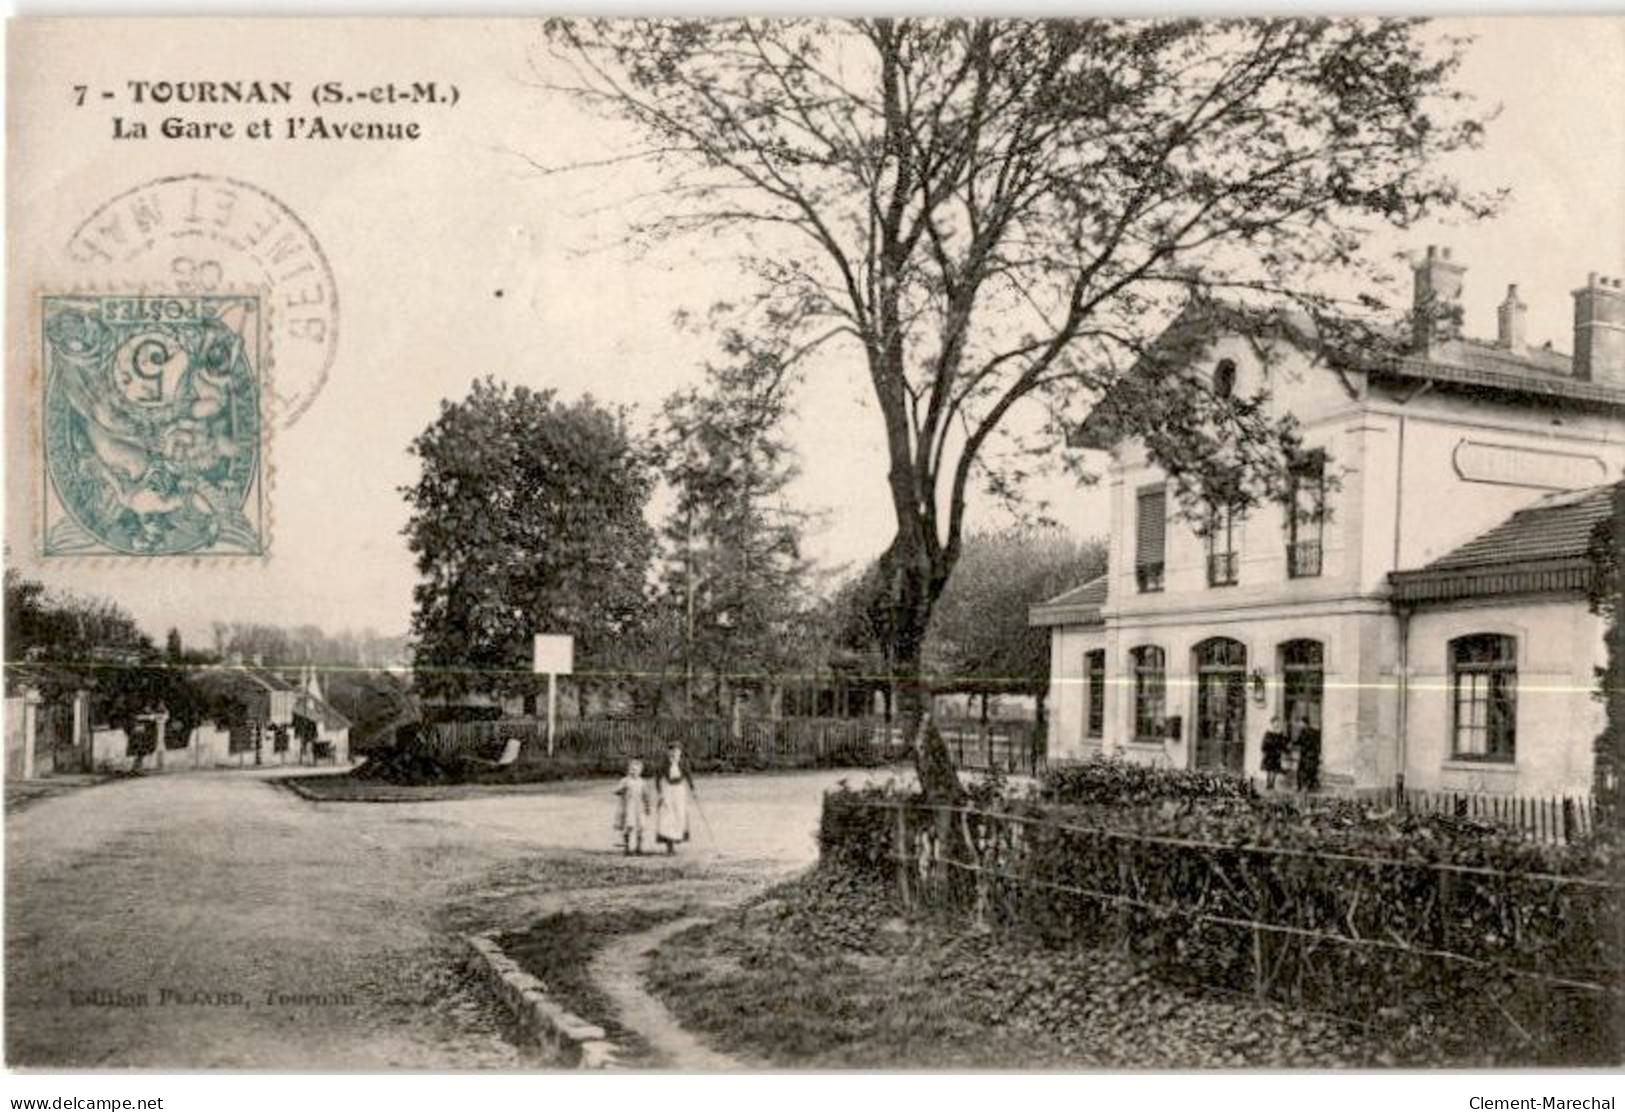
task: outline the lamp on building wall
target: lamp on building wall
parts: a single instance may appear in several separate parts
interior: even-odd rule
[[[1251,671],[1249,680],[1252,697],[1254,702],[1259,705],[1263,705],[1266,700],[1266,682],[1265,677],[1261,669],[1256,668]]]

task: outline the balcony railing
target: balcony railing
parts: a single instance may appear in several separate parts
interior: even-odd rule
[[[1288,576],[1292,578],[1318,577],[1322,572],[1322,547],[1319,540],[1290,543],[1287,547]]]
[[[1217,552],[1208,554],[1207,563],[1207,578],[1210,586],[1223,586],[1236,584],[1238,580],[1238,560],[1236,552]]]
[[[1143,563],[1136,566],[1136,578],[1138,589],[1141,593],[1161,592],[1164,588],[1164,563],[1159,561],[1152,563]]]

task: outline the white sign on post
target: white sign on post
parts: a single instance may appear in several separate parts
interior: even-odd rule
[[[573,636],[567,635],[536,634],[534,638],[534,660],[533,671],[538,674],[567,675],[573,673]]]
[[[555,746],[556,708],[556,676],[573,674],[573,639],[572,635],[536,634],[534,640],[533,671],[538,674],[547,674],[548,680],[547,718],[548,724],[547,741],[549,757],[553,755]]]

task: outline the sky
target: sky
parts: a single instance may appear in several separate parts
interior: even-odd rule
[[[190,641],[204,640],[212,620],[252,620],[405,633],[416,574],[400,533],[408,512],[398,490],[417,475],[406,444],[434,418],[442,398],[459,397],[481,375],[634,407],[647,418],[670,391],[697,381],[711,342],[677,329],[673,317],[734,282],[725,242],[694,242],[640,256],[616,244],[625,216],[611,202],[636,182],[538,174],[535,164],[588,156],[613,136],[537,84],[540,38],[534,24],[403,21],[372,27],[342,76],[431,78],[460,85],[462,105],[432,118],[424,140],[400,147],[112,144],[101,122],[68,113],[56,95],[68,80],[112,80],[141,75],[196,74],[199,58],[255,57],[264,71],[304,83],[331,76],[352,31],[346,23],[195,24],[147,41],[64,42],[30,54],[31,72],[12,74],[11,222],[26,221],[36,243],[59,243],[84,215],[85,201],[167,173],[227,173],[269,189],[305,220],[333,263],[343,327],[330,382],[297,423],[274,434],[271,556],[261,564],[216,568],[44,562],[32,554],[25,453],[15,441],[7,448],[7,541],[14,562],[53,586],[117,598],[154,633],[176,625]],[[1464,299],[1468,333],[1493,336],[1496,305],[1515,281],[1529,310],[1529,339],[1569,350],[1572,290],[1591,272],[1625,275],[1625,19],[1500,19],[1440,21],[1440,32],[1476,34],[1460,84],[1501,111],[1483,149],[1448,166],[1470,187],[1510,187],[1513,198],[1496,221],[1470,226],[1434,226],[1372,248],[1382,254],[1448,244],[1467,269]],[[801,395],[791,432],[803,473],[792,493],[803,507],[824,513],[807,547],[826,569],[859,565],[883,549],[892,535],[883,443],[861,365],[825,361]],[[1103,492],[1059,479],[1039,487],[1063,525],[1083,538],[1105,532]],[[975,504],[971,526],[1000,525],[995,506]]]

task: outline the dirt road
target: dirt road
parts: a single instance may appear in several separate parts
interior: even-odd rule
[[[518,928],[549,910],[691,896],[709,904],[745,894],[814,860],[818,799],[839,778],[862,781],[864,773],[817,773],[709,779],[699,796],[709,823],[678,858],[624,858],[610,849],[610,783],[553,784],[533,795],[411,804],[308,803],[251,771],[150,776],[38,802],[6,818],[6,1063],[48,1068],[521,1068],[534,1065],[502,1037],[500,1013],[479,987],[460,974],[457,932]],[[605,885],[605,867],[627,883]]]

